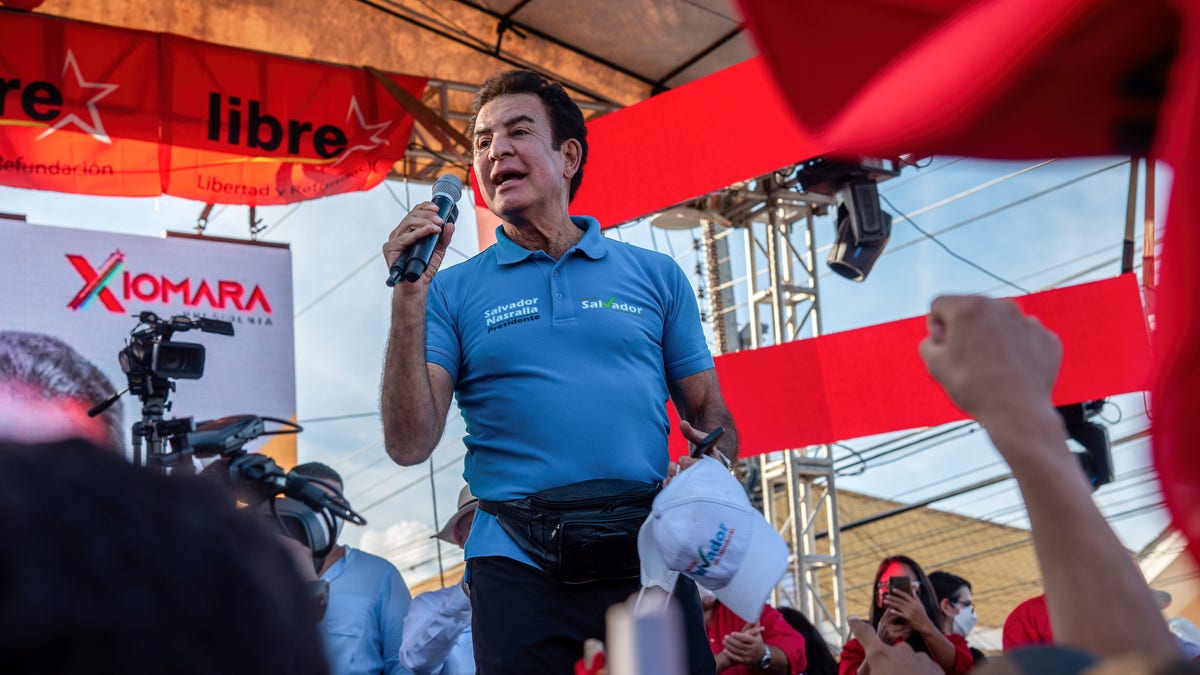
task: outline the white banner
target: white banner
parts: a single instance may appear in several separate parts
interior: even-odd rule
[[[48,335],[62,340],[102,371],[116,390],[124,389],[128,382],[118,360],[141,311],[150,311],[164,319],[177,315],[218,319],[232,323],[236,335],[230,337],[193,330],[175,333],[171,341],[203,344],[207,351],[202,379],[180,379],[169,399],[173,407],[164,417],[193,417],[197,422],[235,414],[250,414],[295,420],[296,404],[291,252],[285,245],[237,242],[185,235],[159,238],[44,226],[0,220],[0,330]],[[269,453],[287,467],[295,462],[295,436],[273,436]],[[128,394],[122,398],[126,451],[130,446],[128,429],[141,418],[142,401]],[[263,439],[247,445],[247,449],[262,448]]]

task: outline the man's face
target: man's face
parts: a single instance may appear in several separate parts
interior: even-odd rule
[[[578,166],[581,147],[577,140],[569,139],[555,150],[552,126],[545,105],[534,94],[516,94],[497,97],[483,106],[476,117],[474,132],[474,170],[488,208],[507,222],[535,219],[540,211],[551,215],[567,205],[570,180]]]

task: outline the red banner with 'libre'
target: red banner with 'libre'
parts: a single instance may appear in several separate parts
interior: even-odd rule
[[[101,195],[156,196],[163,193],[206,202],[257,205],[280,204],[374,187],[405,154],[414,119],[364,69],[318,63],[209,44],[177,36],[124,29],[44,16],[6,13],[0,25],[0,184],[23,188]],[[398,85],[420,98],[427,81],[423,78],[389,74]]]

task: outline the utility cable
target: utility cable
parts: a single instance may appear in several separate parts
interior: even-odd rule
[[[1024,294],[1029,294],[1028,290],[1003,278],[950,249],[950,248],[932,234],[923,229],[913,220],[890,201],[885,194],[880,194],[880,199],[921,234],[941,248],[945,252],[960,261],[992,278],[1020,291]]]

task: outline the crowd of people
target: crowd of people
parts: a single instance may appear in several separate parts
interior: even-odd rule
[[[476,97],[470,128],[480,197],[501,220],[494,245],[462,264],[440,270],[454,230],[431,201],[415,206],[391,233],[382,251],[389,267],[431,236],[437,243],[423,277],[394,287],[380,406],[387,454],[401,466],[424,462],[439,442],[454,398],[467,422],[465,481],[456,514],[436,536],[465,550],[463,583],[412,598],[398,570],[382,559],[333,540],[317,559],[294,555],[258,521],[203,482],[146,473],[101,450],[107,429],[67,424],[68,442],[35,432],[42,418],[1,410],[0,424],[19,431],[0,453],[0,525],[16,537],[0,554],[0,659],[7,672],[485,673],[594,673],[605,667],[591,641],[604,638],[608,608],[642,592],[648,575],[665,587],[678,610],[679,634],[651,648],[679,652],[682,673],[962,674],[979,666],[966,640],[976,620],[970,582],[944,570],[927,575],[915,559],[893,554],[880,562],[864,619],[855,619],[838,658],[803,613],[764,604],[781,571],[778,547],[747,512],[745,495],[725,496],[717,488],[678,496],[703,476],[725,481],[738,454],[738,430],[724,402],[689,281],[671,258],[605,238],[596,219],[567,213],[589,156],[583,116],[561,87],[530,71],[509,71],[487,80]],[[1062,355],[1056,338],[1010,303],[975,297],[943,297],[933,301],[919,355],[956,405],[981,423],[1014,474],[1026,503],[1045,591],[1025,625],[1044,630],[1044,641],[1082,655],[1077,662],[1128,657],[1175,663],[1184,657],[1140,573],[1094,505],[1049,398]],[[716,444],[672,464],[667,456],[668,398],[679,412],[679,431],[696,447],[717,427],[725,431]],[[310,462],[294,470],[339,490],[343,479],[327,466]],[[310,585],[324,581],[328,601],[315,613]],[[671,574],[646,572],[648,545]],[[0,384],[0,402],[15,390],[33,384]],[[658,524],[673,497],[670,523]]]

